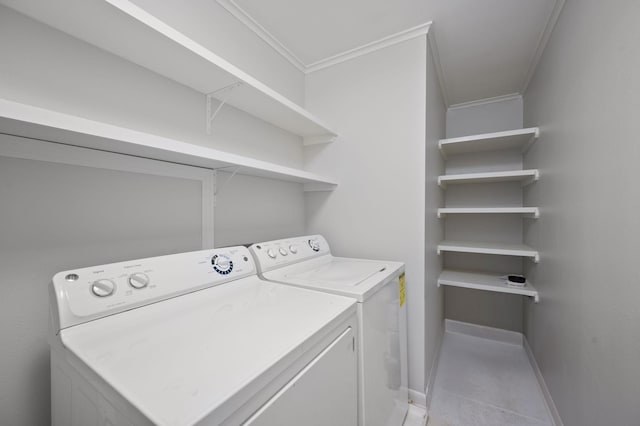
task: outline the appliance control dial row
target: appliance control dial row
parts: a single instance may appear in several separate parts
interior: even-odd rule
[[[232,272],[233,268],[233,262],[228,256],[215,254],[212,258],[211,262],[215,271],[222,275],[227,275]]]
[[[116,286],[112,280],[108,279],[100,279],[93,282],[91,286],[91,291],[95,296],[102,297],[106,297],[111,295],[115,292]]]
[[[147,287],[150,282],[149,278],[146,274],[142,273],[134,273],[129,276],[128,281],[129,285],[134,288],[137,289],[141,289]]]

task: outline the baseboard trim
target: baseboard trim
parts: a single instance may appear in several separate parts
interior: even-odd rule
[[[530,363],[534,371],[551,417],[554,423],[554,426],[563,426],[563,423],[547,386],[530,347],[526,338],[523,338],[523,345]]]
[[[411,405],[412,404],[420,407],[426,409],[426,394],[412,389],[409,389],[408,394]]]
[[[468,323],[449,319],[445,319],[445,331],[454,333],[470,335],[476,337],[488,339],[521,346],[523,345],[524,337],[522,334],[514,331],[506,330],[485,326]]]
[[[446,325],[442,328],[442,332],[439,337],[436,347],[435,357],[434,357],[430,371],[425,391],[426,399],[426,409],[427,413],[429,412],[432,398],[433,398],[433,391],[436,377],[437,369],[440,357],[442,342],[444,335],[446,331]]]

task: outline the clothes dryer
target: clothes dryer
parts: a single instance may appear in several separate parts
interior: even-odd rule
[[[250,249],[256,260],[260,276],[266,280],[321,292],[350,297],[357,301],[359,326],[358,411],[359,424],[366,426],[397,426],[402,425],[408,409],[407,330],[406,296],[404,278],[404,264],[400,262],[358,259],[332,256],[328,242],[320,234],[252,244]]]

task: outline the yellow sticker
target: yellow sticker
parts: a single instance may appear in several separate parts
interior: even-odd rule
[[[399,278],[399,299],[400,307],[401,307],[405,304],[406,298],[406,288],[405,277],[405,273],[402,273]]]

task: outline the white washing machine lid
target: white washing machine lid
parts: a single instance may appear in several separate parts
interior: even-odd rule
[[[344,296],[355,298],[362,302],[384,285],[404,271],[404,264],[400,262],[370,260],[335,257],[331,255],[326,255],[263,273],[264,278],[271,281],[294,285],[315,290],[320,290]]]
[[[156,424],[173,425],[192,424],[206,417],[216,423],[223,420],[279,373],[283,367],[283,359],[295,359],[304,352],[300,347],[311,338],[340,323],[355,311],[355,300],[267,282],[249,277],[61,330],[60,335],[63,345]]]

